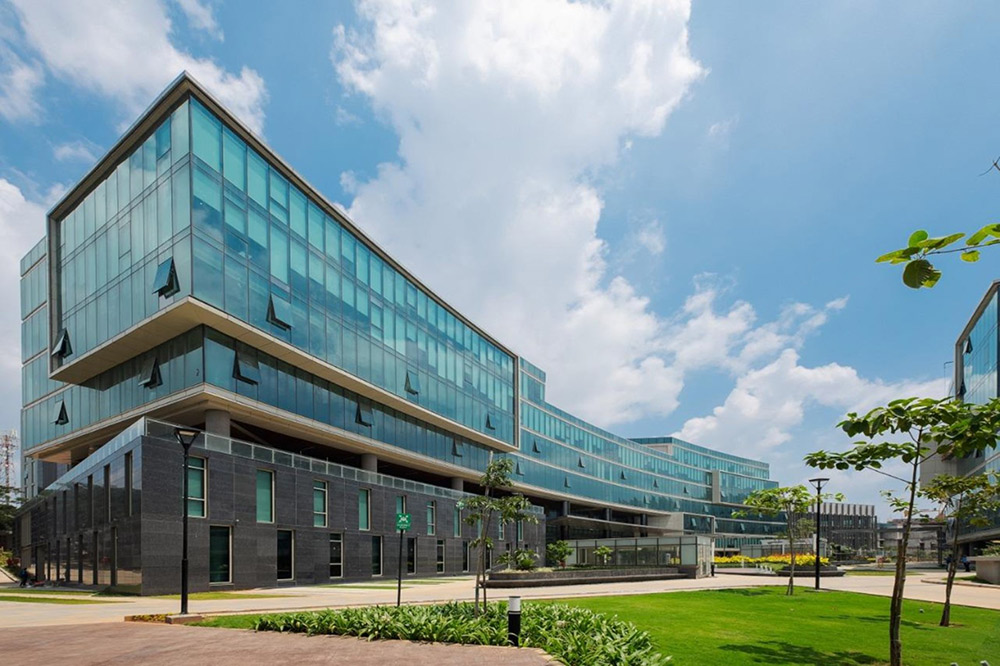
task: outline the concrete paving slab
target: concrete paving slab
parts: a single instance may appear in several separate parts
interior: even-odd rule
[[[3,647],[3,663],[29,666],[71,663],[75,666],[103,665],[116,666],[164,666],[182,664],[189,666],[248,666],[254,664],[349,664],[363,666],[381,666],[404,663],[444,666],[463,664],[518,666],[540,666],[551,662],[547,656],[536,650],[486,646],[468,646],[414,643],[405,641],[368,641],[345,637],[325,636],[307,637],[303,635],[145,623],[121,623],[70,626],[55,634],[15,629],[0,629],[0,643]]]

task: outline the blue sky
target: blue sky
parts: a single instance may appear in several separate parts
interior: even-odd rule
[[[514,2],[499,6],[459,3],[326,3],[148,0],[126,4],[17,0],[0,3],[0,328],[4,376],[18,375],[15,259],[41,236],[43,212],[61,190],[78,179],[181,68],[189,68],[315,186],[350,211],[357,223],[452,303],[548,373],[550,401],[627,436],[679,433],[701,444],[771,460],[775,479],[794,484],[810,476],[800,457],[815,448],[847,446],[832,426],[844,412],[913,393],[938,394],[954,340],[995,273],[996,258],[987,252],[978,266],[944,261],[945,276],[934,290],[915,292],[901,285],[898,271],[872,262],[918,227],[941,233],[994,223],[1000,173],[979,176],[1000,152],[1000,81],[995,72],[996,3],[828,2],[607,3]],[[841,475],[835,480],[851,501],[875,502],[883,479]],[[1,389],[0,428],[16,427],[19,389],[12,382]]]

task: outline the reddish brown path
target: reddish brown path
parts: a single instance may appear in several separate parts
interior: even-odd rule
[[[215,628],[191,627],[123,622],[65,626],[55,631],[36,631],[29,628],[0,629],[0,663],[27,666],[67,663],[79,666],[98,664],[160,666],[182,664],[186,666],[248,666],[258,664],[349,664],[386,666],[392,664],[432,664],[442,666],[461,664],[519,666],[540,666],[551,662],[538,651],[500,647],[421,644],[402,641],[366,641],[352,638],[328,636],[307,637],[302,635]]]

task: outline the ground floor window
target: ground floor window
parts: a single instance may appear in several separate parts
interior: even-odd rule
[[[437,540],[436,549],[436,569],[437,573],[443,573],[445,570],[445,540]]]
[[[209,583],[231,583],[231,528],[227,526],[210,526],[209,571]]]
[[[416,538],[407,538],[406,551],[406,574],[412,574],[416,572],[416,559],[417,553]]]
[[[382,538],[378,536],[373,536],[371,539],[371,562],[372,576],[382,576]]]
[[[277,530],[277,580],[290,580],[294,578],[294,533],[290,530]]]
[[[331,534],[329,540],[329,574],[331,578],[338,578],[343,576],[343,539],[341,534]]]

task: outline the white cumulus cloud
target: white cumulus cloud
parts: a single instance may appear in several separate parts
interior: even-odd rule
[[[793,430],[803,424],[807,408],[815,406],[832,408],[837,413],[866,410],[900,397],[942,397],[947,389],[945,380],[887,382],[862,378],[854,368],[834,363],[812,367],[801,365],[799,353],[792,349],[784,349],[777,358],[763,366],[751,369],[739,376],[733,389],[722,404],[714,408],[711,414],[687,420],[678,435],[683,439],[735,453],[768,459],[777,447],[793,442]],[[819,447],[810,447],[810,442],[799,442],[796,451],[803,445],[802,454]],[[846,437],[839,443],[841,448],[850,444]]]
[[[57,145],[53,149],[53,155],[56,160],[61,161],[80,161],[89,163],[93,163],[97,161],[94,148],[88,142],[80,141],[73,141]]]
[[[27,62],[0,41],[0,116],[9,121],[20,121],[39,122],[41,114],[41,108],[36,98],[36,92],[44,81],[44,70],[38,62]]]
[[[629,136],[655,136],[704,70],[689,53],[687,26],[690,10],[687,2],[566,2],[562,0],[524,0],[516,2],[360,2],[360,29],[337,28],[332,59],[342,83],[367,98],[399,134],[399,159],[380,166],[376,177],[363,183],[348,177],[354,196],[349,212],[390,251],[486,328],[551,372],[550,392],[559,402],[602,424],[672,411],[682,384],[682,372],[671,366],[663,339],[665,322],[652,311],[646,298],[608,266],[606,245],[596,232],[603,205],[601,195],[587,177],[593,169],[613,164]]]
[[[220,41],[224,39],[224,34],[215,17],[213,9],[209,4],[200,0],[176,0],[177,4],[185,15],[186,19],[191,27],[199,30],[203,30]]]
[[[255,70],[244,67],[237,73],[229,72],[211,59],[195,57],[177,47],[171,38],[173,27],[163,4],[156,0],[131,0],[127,2],[103,2],[96,0],[12,0],[26,41],[53,74],[73,84],[96,92],[124,105],[124,119],[129,121],[144,109],[163,88],[182,71],[187,70],[255,131],[261,134],[264,124],[267,93],[263,79]]]

